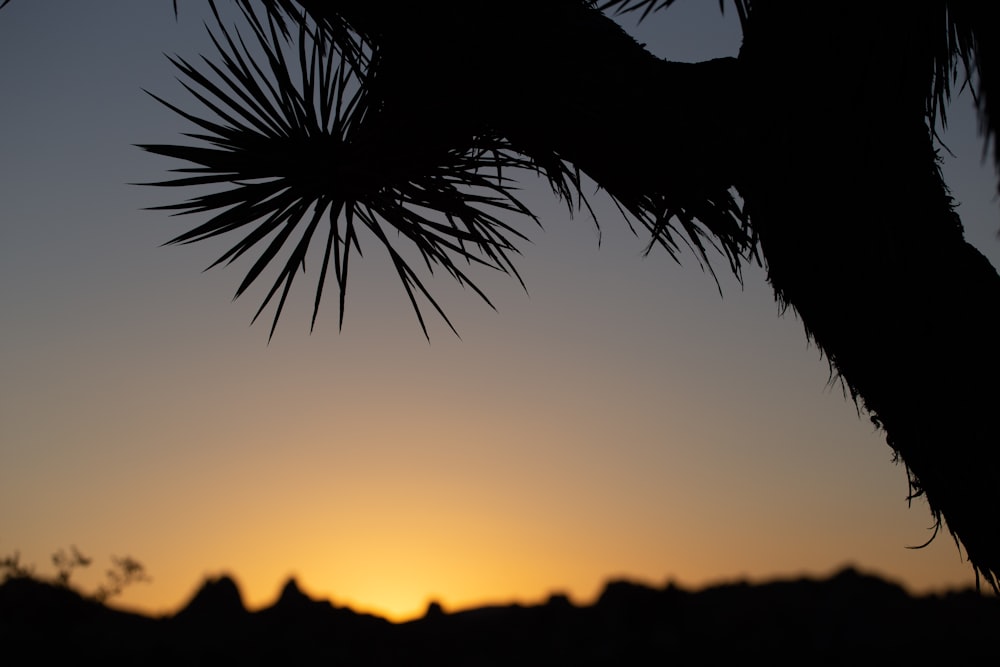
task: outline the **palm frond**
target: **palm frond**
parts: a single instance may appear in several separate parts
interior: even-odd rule
[[[364,229],[387,251],[426,336],[428,330],[419,304],[423,298],[452,326],[408,258],[415,255],[428,271],[440,268],[490,303],[463,266],[480,265],[518,276],[510,258],[523,235],[497,216],[513,212],[534,218],[517,197],[506,171],[538,168],[530,160],[513,153],[502,139],[485,134],[473,138],[470,146],[440,151],[429,165],[403,146],[395,145],[371,126],[377,104],[365,83],[374,48],[358,35],[340,36],[304,16],[284,16],[270,8],[262,17],[241,0],[242,13],[253,39],[248,43],[238,29],[228,29],[216,12],[216,27],[209,30],[219,57],[196,66],[181,57],[171,58],[185,87],[215,118],[189,113],[153,94],[154,98],[195,125],[199,131],[186,134],[196,145],[141,145],[146,151],[190,163],[173,171],[182,176],[150,185],[173,187],[232,185],[198,195],[183,203],[154,207],[180,215],[209,214],[213,217],[167,242],[181,245],[241,232],[243,236],[211,266],[230,264],[252,251],[260,252],[235,293],[238,298],[273,264],[279,270],[254,319],[276,299],[272,336],[296,275],[305,269],[306,254],[316,241],[324,256],[315,289],[312,326],[315,322],[331,263],[339,292],[339,314],[342,327],[350,254],[362,244],[359,230]],[[297,26],[298,35],[288,35],[286,26]]]

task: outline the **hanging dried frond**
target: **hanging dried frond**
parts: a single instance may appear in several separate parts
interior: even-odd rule
[[[593,3],[602,11],[614,10],[615,15],[641,11],[640,21],[648,17],[652,12],[667,8],[674,4],[677,0],[606,0],[601,3]],[[741,24],[745,29],[749,14],[751,0],[732,0]],[[720,11],[725,12],[725,0],[719,0]]]
[[[980,124],[980,131],[988,145],[992,139],[995,164],[1000,171],[1000,117],[995,108],[1000,97],[1000,48],[996,45],[1000,35],[1000,23],[995,4],[976,0],[939,0],[921,6],[933,22],[933,34],[936,40],[933,45],[934,84],[928,95],[928,114],[932,122],[946,124],[945,108],[951,98],[953,85],[972,88]]]
[[[606,0],[605,2],[598,4],[598,8],[602,11],[614,10],[615,14],[621,14],[633,12],[642,10],[642,14],[639,20],[643,20],[650,14],[655,11],[666,8],[673,4],[677,0]]]

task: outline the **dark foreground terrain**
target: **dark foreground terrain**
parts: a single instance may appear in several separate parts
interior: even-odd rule
[[[692,592],[672,586],[657,589],[626,582],[611,582],[593,606],[576,606],[560,595],[539,606],[498,606],[446,614],[433,604],[423,619],[397,624],[306,597],[291,580],[274,606],[251,613],[244,608],[236,583],[226,577],[208,581],[189,604],[173,617],[153,618],[113,610],[66,589],[30,579],[12,579],[0,586],[0,662],[7,664],[62,664],[211,665],[333,664],[354,665],[525,665],[734,664],[764,660],[764,664],[831,665],[1000,664],[1000,599],[971,591],[916,598],[892,583],[848,569],[827,580],[801,579],[756,585],[730,584]]]

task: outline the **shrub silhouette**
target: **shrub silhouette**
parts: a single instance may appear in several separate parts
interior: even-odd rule
[[[59,588],[76,589],[71,583],[72,573],[79,569],[89,567],[94,560],[83,555],[73,544],[68,551],[60,549],[51,556],[52,563],[56,570],[56,574],[48,578],[36,575],[34,566],[21,563],[19,551],[0,559],[0,583],[17,579],[33,579],[51,584]],[[119,595],[128,587],[135,583],[152,581],[142,564],[130,556],[121,557],[111,556],[112,565],[105,573],[105,580],[91,593],[77,592],[102,604]]]

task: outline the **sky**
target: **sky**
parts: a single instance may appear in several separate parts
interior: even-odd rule
[[[742,286],[718,263],[722,291],[689,253],[677,264],[661,250],[643,258],[646,238],[633,236],[609,204],[596,196],[602,238],[586,215],[570,216],[543,183],[525,180],[524,199],[541,218],[543,230],[519,220],[530,237],[518,262],[528,293],[509,277],[478,274],[497,311],[440,276],[429,283],[461,335],[432,318],[426,340],[392,271],[375,246],[353,268],[343,331],[332,300],[310,335],[310,272],[268,342],[269,319],[250,326],[261,291],[231,301],[245,266],[202,272],[228,245],[160,246],[195,223],[143,208],[176,201],[177,193],[129,184],[162,180],[177,163],[142,152],[134,144],[176,141],[190,126],[143,92],[143,88],[180,104],[189,101],[164,54],[208,55],[204,3],[181,1],[178,21],[169,2],[16,0],[0,13],[0,487],[0,556],[16,552],[48,575],[50,553],[73,544],[96,561],[77,581],[92,590],[113,556],[130,555],[144,564],[153,581],[129,587],[117,603],[154,614],[175,612],[208,576],[234,575],[251,609],[272,603],[290,575],[311,595],[398,620],[420,615],[432,599],[449,611],[487,603],[540,602],[556,591],[590,603],[610,578],[695,587],[725,581],[828,574],[849,563],[922,592],[974,585],[974,573],[946,534],[921,551],[905,548],[926,542],[933,522],[922,500],[907,508],[907,476],[880,435],[830,378],[828,367],[792,312],[781,315],[760,268],[749,268]],[[971,241],[998,266],[1000,225],[992,165],[984,166],[970,99],[953,103],[945,171]],[[660,56],[691,61],[736,54],[740,37],[735,15],[720,16],[717,3],[686,1],[628,29]]]

